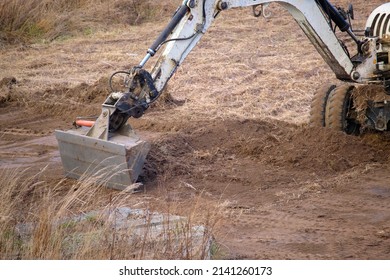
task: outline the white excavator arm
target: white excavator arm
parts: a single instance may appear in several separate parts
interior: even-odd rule
[[[360,83],[366,83],[375,78],[373,74],[376,68],[375,62],[376,38],[372,38],[363,42],[359,41],[352,31],[350,25],[334,6],[326,0],[280,0],[276,1],[264,0],[184,0],[165,29],[147,51],[147,54],[141,62],[128,73],[127,83],[128,92],[121,95],[112,95],[104,105],[114,106],[116,111],[110,110],[110,127],[109,131],[113,132],[125,124],[128,117],[140,117],[152,102],[156,100],[176,70],[210,27],[221,11],[240,7],[265,5],[273,2],[277,2],[288,10],[320,54],[340,80]],[[353,61],[343,43],[336,37],[335,30],[336,25],[341,31],[348,33],[355,42],[358,54]],[[145,66],[151,57],[158,52],[163,47],[162,53],[151,72],[145,71]],[[94,129],[90,135],[95,135]],[[101,130],[96,133],[101,136]],[[369,50],[363,53],[362,49]]]
[[[156,90],[161,91],[178,66],[180,65],[195,46],[214,21],[219,13],[224,10],[239,7],[252,6],[265,4],[273,2],[277,2],[286,8],[294,18],[318,51],[334,72],[337,78],[343,80],[351,80],[351,74],[354,69],[353,64],[338,40],[325,17],[320,5],[316,1],[310,0],[285,0],[281,1],[253,0],[228,0],[224,1],[216,0],[185,0],[178,12],[185,10],[185,14],[171,34],[170,39],[181,38],[190,38],[186,40],[173,40],[168,43],[154,68],[151,73],[155,80]],[[147,57],[142,61],[140,66],[143,67],[149,57],[156,50],[152,47],[149,51]]]

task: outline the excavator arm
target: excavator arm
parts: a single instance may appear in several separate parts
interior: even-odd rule
[[[129,72],[130,79],[129,91],[119,99],[115,106],[118,110],[113,118],[117,122],[117,115],[122,114],[132,117],[140,117],[150,104],[155,101],[177,69],[207,31],[221,12],[238,7],[257,6],[277,2],[288,10],[320,54],[333,71],[338,79],[346,81],[360,82],[366,77],[357,72],[357,67],[367,68],[361,60],[355,65],[333,30],[333,25],[338,26],[340,30],[348,33],[356,43],[358,50],[362,44],[353,33],[348,23],[334,7],[326,0],[280,0],[276,1],[262,0],[185,0],[178,9],[165,29],[147,51],[146,55],[139,65],[135,67]],[[163,50],[156,64],[150,73],[144,68],[147,63],[162,47]],[[121,126],[115,125],[111,121],[111,128]],[[361,72],[369,76],[370,71]],[[128,118],[122,117],[123,123]]]
[[[333,71],[339,80],[363,83],[378,77],[372,74],[376,71],[376,50],[377,38],[370,38],[362,42],[358,40],[352,31],[349,24],[338,10],[326,0],[279,0],[275,1],[265,0],[184,0],[182,4],[177,10],[167,26],[147,51],[146,55],[139,64],[129,71],[119,71],[126,74],[124,81],[124,91],[113,91],[102,105],[102,112],[90,129],[86,130],[56,131],[57,139],[59,143],[61,156],[66,175],[75,178],[83,177],[85,173],[91,174],[96,170],[109,170],[106,181],[109,186],[122,189],[136,180],[141,171],[149,146],[146,142],[136,137],[127,122],[130,117],[138,118],[142,116],[151,103],[157,100],[169,80],[188,55],[207,31],[221,12],[230,9],[241,7],[265,5],[274,2],[278,3],[287,9]],[[358,53],[353,59],[349,55],[344,46],[337,37],[334,31],[336,26],[342,31],[348,33],[355,42]],[[150,73],[145,67],[149,60],[158,53],[162,49],[161,54]]]
[[[351,74],[354,67],[349,57],[339,42],[324,15],[323,6],[316,1],[310,0],[286,0],[282,1],[250,0],[229,0],[225,1],[213,0],[191,0],[185,1],[176,14],[182,14],[182,18],[172,31],[170,38],[171,41],[167,44],[151,74],[155,80],[155,84],[158,91],[162,90],[167,82],[174,73],[177,67],[181,64],[203,35],[210,27],[220,12],[229,9],[240,7],[261,5],[273,2],[277,2],[283,6],[288,10],[324,59],[332,69],[338,79],[345,80],[351,80]],[[160,46],[162,42],[160,37],[149,50],[145,59],[141,62],[140,66],[143,67],[150,56],[156,52],[155,46]]]

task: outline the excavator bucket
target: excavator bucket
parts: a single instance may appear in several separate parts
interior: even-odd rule
[[[114,189],[123,190],[134,184],[137,180],[142,170],[145,159],[150,149],[150,144],[137,136],[128,124],[122,125],[120,129],[114,133],[109,132],[109,118],[115,110],[114,106],[105,105],[103,106],[112,108],[104,108],[102,113],[91,128],[81,127],[66,131],[56,130],[55,133],[59,146],[60,154],[66,177],[78,179],[81,178],[92,178],[98,183]]]
[[[57,130],[55,133],[59,146],[60,154],[66,177],[78,179],[81,178],[93,177],[97,182],[114,189],[123,190],[136,182],[142,170],[145,159],[150,148],[149,143],[135,136],[129,137],[122,135],[114,135],[108,141],[86,136],[85,129],[80,128],[75,130],[63,131]]]
[[[92,176],[97,182],[114,189],[123,190],[136,182],[142,170],[144,162],[150,147],[149,143],[135,137],[128,137],[121,135],[112,136],[109,141],[97,139],[85,135],[82,128],[77,130],[61,131],[57,130],[55,133],[59,146],[60,154],[66,177],[78,179],[84,177],[86,178]]]

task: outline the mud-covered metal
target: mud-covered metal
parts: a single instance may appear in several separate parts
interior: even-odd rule
[[[101,184],[114,189],[123,190],[136,182],[142,171],[145,159],[150,148],[150,144],[136,136],[123,133],[124,135],[117,133],[109,137],[109,141],[86,136],[87,131],[81,128],[67,131],[57,130],[55,133],[59,146],[62,163],[66,177],[78,179],[84,179],[97,184]]]

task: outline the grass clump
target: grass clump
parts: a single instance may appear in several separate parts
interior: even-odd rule
[[[34,0],[27,1],[20,0],[5,0],[0,2],[0,40],[3,44],[8,43],[28,42],[40,40],[52,40],[76,34],[90,33],[95,29],[100,29],[115,24],[139,24],[150,19],[158,18],[166,12],[173,12],[170,1],[132,0]]]
[[[78,181],[64,180],[52,186],[40,178],[42,174],[34,175],[27,175],[26,171],[14,170],[0,170],[0,245],[0,259],[201,259],[210,258],[210,251],[214,227],[219,220],[218,210],[210,208],[211,212],[199,211],[201,206],[194,201],[194,207],[185,217],[168,214],[159,214],[146,209],[132,209],[126,206],[131,195],[125,192],[113,191],[108,190],[97,182],[102,178],[90,177]]]

